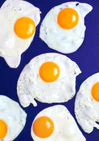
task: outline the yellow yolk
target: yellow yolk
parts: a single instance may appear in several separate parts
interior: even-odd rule
[[[64,9],[60,11],[57,18],[58,24],[59,24],[61,28],[69,30],[67,29],[71,29],[75,27],[78,23],[79,19],[79,15],[78,14],[74,9],[70,8],[64,8]]]
[[[48,82],[52,82],[56,80],[56,78],[57,80],[60,74],[60,69],[58,65],[56,63],[52,62],[46,62],[42,64],[39,71],[40,77],[41,77],[43,81]]]
[[[34,122],[33,126],[33,130],[36,136],[40,137],[41,138],[47,138],[48,137],[53,133],[54,129],[54,124],[52,120],[48,117],[47,116],[44,116],[37,118]]]
[[[19,19],[18,19],[15,24],[14,26],[14,30],[16,34],[19,38],[26,39],[30,38],[35,32],[36,28],[34,21],[30,18],[28,17],[23,17]]]
[[[92,95],[95,100],[99,102],[99,82],[98,82],[94,84],[92,88]]]
[[[6,124],[3,120],[0,120],[0,140],[1,140],[6,136],[8,128]]]

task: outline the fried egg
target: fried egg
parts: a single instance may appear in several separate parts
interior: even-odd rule
[[[34,141],[86,141],[85,137],[83,136],[78,127],[74,119],[70,113],[65,106],[59,105],[55,105],[57,106],[50,107],[45,109],[38,114],[35,118],[32,124],[31,129],[31,135]]]
[[[80,87],[80,88],[77,94],[75,104],[75,114],[78,122],[82,128],[86,133],[91,133],[93,131],[94,127],[98,129],[99,129],[99,124],[96,123],[99,122],[99,73],[96,73],[85,80]]]
[[[78,76],[81,72],[81,71],[77,64],[71,60],[67,57],[63,55],[56,53],[48,53],[44,54],[37,56],[30,61],[29,64],[26,65],[19,77],[17,85],[17,92],[19,99],[20,102],[23,107],[26,107],[30,105],[31,102],[34,106],[37,106],[37,104],[35,100],[36,99],[41,102],[46,103],[55,103],[65,102],[71,99],[75,94],[75,86],[76,76]]]
[[[40,11],[39,9],[28,2],[21,0],[6,0],[2,6],[1,5],[0,12],[0,49],[0,56],[4,58],[8,65],[12,68],[16,68],[19,66],[21,58],[21,54],[28,49],[34,37],[36,31],[36,27],[39,23],[40,19]]]
[[[92,10],[92,6],[88,4],[84,3],[76,2],[66,2],[51,9],[45,17],[41,25],[40,30],[40,35],[39,35],[42,40],[51,48],[62,53],[70,53],[74,52],[80,47],[84,40],[85,33],[86,27],[84,21],[86,15]]]
[[[27,114],[24,112],[17,102],[14,101],[5,96],[1,95],[0,96],[0,141],[13,141],[20,133],[23,129],[25,125],[26,121]]]

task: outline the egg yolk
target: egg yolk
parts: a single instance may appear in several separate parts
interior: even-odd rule
[[[92,95],[95,100],[99,102],[99,82],[98,82],[94,84],[92,88]]]
[[[14,26],[14,30],[16,34],[19,38],[26,39],[30,38],[35,32],[36,28],[34,21],[30,18],[28,17],[23,17],[19,19],[18,19],[15,24]]]
[[[58,65],[56,63],[52,62],[46,62],[42,64],[39,71],[40,77],[41,77],[43,81],[48,82],[52,82],[56,80],[56,78],[57,80],[60,74],[60,69]]]
[[[48,137],[53,133],[54,129],[54,124],[52,120],[48,117],[47,116],[44,116],[37,118],[34,122],[33,126],[33,130],[36,136],[40,137],[41,138],[47,138]]]
[[[7,127],[6,123],[2,120],[0,120],[0,140],[1,140],[6,136],[8,127]]]
[[[57,18],[58,24],[59,24],[61,28],[69,30],[70,29],[74,28],[78,23],[79,19],[79,15],[78,14],[74,9],[70,8],[64,8],[64,9],[60,11]]]

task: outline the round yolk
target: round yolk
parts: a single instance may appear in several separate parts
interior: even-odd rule
[[[18,19],[15,24],[14,26],[14,30],[16,34],[19,38],[25,39],[29,38],[35,33],[36,27],[34,22],[31,18],[27,17],[23,17],[19,19]]]
[[[70,8],[64,8],[64,9],[60,11],[57,18],[58,24],[59,24],[61,28],[69,30],[67,29],[71,29],[75,27],[78,23],[79,19],[79,15],[78,14],[74,9]]]
[[[48,117],[44,116],[37,118],[34,123],[33,126],[33,130],[36,136],[40,137],[41,138],[47,138],[48,137],[53,133],[54,129],[54,124],[52,120]]]
[[[0,140],[1,140],[6,136],[8,127],[7,127],[6,123],[2,120],[0,120]]]
[[[60,69],[58,65],[56,63],[52,62],[46,62],[42,64],[39,71],[40,76],[42,79],[43,80],[46,82],[52,82],[56,80],[56,78],[57,80],[60,74]]]
[[[98,82],[94,84],[92,88],[92,95],[95,100],[99,102],[99,82]]]

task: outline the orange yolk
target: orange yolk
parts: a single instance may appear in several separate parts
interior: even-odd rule
[[[6,136],[8,128],[6,124],[3,120],[0,120],[0,140],[1,140]]]
[[[15,24],[14,26],[14,30],[16,34],[19,38],[26,39],[30,38],[35,32],[36,28],[34,21],[30,18],[28,17],[23,17],[19,19],[18,19]]]
[[[78,14],[74,9],[70,8],[64,8],[64,9],[60,11],[57,18],[58,24],[59,24],[61,28],[69,30],[70,29],[74,28],[78,23],[79,19],[79,15]]]
[[[99,102],[99,82],[98,82],[94,84],[92,88],[92,95],[95,100]]]
[[[56,78],[57,80],[60,74],[60,69],[58,65],[56,63],[52,62],[45,62],[45,63],[41,65],[39,72],[40,76],[41,77],[43,81],[48,82],[52,82],[56,80]]]
[[[52,120],[48,117],[47,116],[44,116],[37,118],[34,122],[33,126],[33,130],[36,136],[40,137],[41,138],[47,138],[48,137],[53,133],[54,129],[54,124]]]

